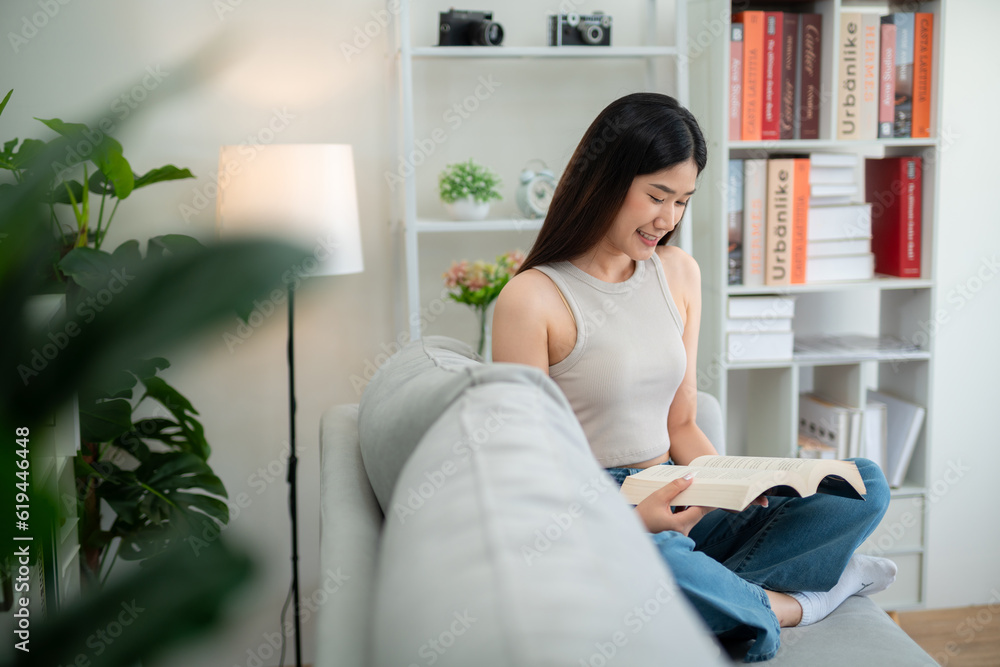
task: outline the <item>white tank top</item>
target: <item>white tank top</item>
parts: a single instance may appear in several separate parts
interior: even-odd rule
[[[670,445],[667,423],[669,408],[686,370],[686,355],[682,339],[683,323],[669,290],[659,257],[654,253],[648,261],[637,262],[633,275],[624,282],[610,283],[599,280],[566,261],[535,267],[552,279],[565,298],[576,322],[577,336],[574,348],[567,357],[549,368],[550,375],[564,392],[581,424],[594,454],[603,467],[620,467],[657,457],[669,451]]]

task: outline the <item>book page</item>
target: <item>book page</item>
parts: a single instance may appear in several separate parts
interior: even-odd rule
[[[679,478],[691,471],[694,475],[694,481],[699,484],[703,482],[718,482],[728,480],[750,480],[758,478],[769,480],[776,479],[773,470],[756,470],[745,468],[725,468],[719,467],[713,468],[703,467],[699,468],[667,465],[657,465],[643,470],[633,475],[628,479],[645,480],[655,480],[659,486]]]
[[[796,472],[806,475],[809,471],[828,462],[812,459],[805,459],[770,457],[725,456],[707,455],[694,459],[689,467],[706,468],[739,468],[751,470],[763,470]]]

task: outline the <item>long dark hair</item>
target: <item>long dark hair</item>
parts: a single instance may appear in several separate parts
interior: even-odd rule
[[[581,255],[596,245],[609,230],[636,176],[658,172],[694,158],[699,175],[707,162],[707,150],[704,138],[696,119],[672,97],[656,93],[635,93],[615,100],[600,113],[583,136],[558,184],[549,209],[536,241],[519,272],[542,264],[568,260]],[[660,244],[667,243],[676,228],[662,238]]]

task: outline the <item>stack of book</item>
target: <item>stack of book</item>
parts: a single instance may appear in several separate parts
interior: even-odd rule
[[[817,14],[770,11],[743,11],[734,15],[732,21],[729,77],[730,81],[730,141],[752,141],[788,139],[819,139],[820,79],[822,16]]]
[[[860,197],[859,171],[860,157],[855,154],[814,153],[810,155],[810,203],[808,211],[806,282],[813,283],[852,280],[869,280],[874,276],[875,266],[874,256],[871,251],[871,206],[856,203]]]
[[[795,307],[795,297],[759,296],[729,297],[726,323],[728,358],[729,362],[746,362],[790,360],[793,354],[794,338],[792,323]]]
[[[862,140],[898,137],[926,138],[930,136],[930,102],[933,31],[933,14],[902,12],[881,16],[869,13],[845,12],[840,15],[840,38],[837,51],[839,75],[837,114],[837,139]]]

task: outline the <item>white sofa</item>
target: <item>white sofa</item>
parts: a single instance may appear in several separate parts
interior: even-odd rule
[[[321,427],[321,576],[343,582],[319,610],[318,667],[445,665],[513,666],[544,665],[729,665],[745,651],[746,645],[719,646],[684,599],[640,523],[591,456],[580,426],[557,386],[543,373],[524,366],[480,363],[468,346],[448,338],[429,337],[408,346],[383,365],[366,389],[360,405],[337,406],[325,414]],[[771,665],[930,666],[936,664],[869,599],[854,597],[819,625],[784,630],[781,650]],[[722,418],[712,396],[699,394],[698,421],[711,440],[721,445]]]

